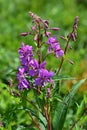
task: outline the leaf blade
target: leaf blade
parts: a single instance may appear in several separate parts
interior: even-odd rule
[[[64,103],[61,102],[57,104],[57,107],[55,111],[52,123],[53,130],[62,130],[62,128],[63,128],[67,113],[67,112],[69,105],[69,104],[76,93],[79,87],[84,83],[86,79],[83,79],[81,80],[74,85],[73,86],[73,87],[69,94],[64,97],[63,101]]]

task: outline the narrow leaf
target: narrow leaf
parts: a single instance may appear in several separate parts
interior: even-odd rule
[[[58,76],[54,75],[53,78],[54,81],[65,80],[71,80],[76,79],[76,78],[68,76],[64,76],[60,75]]]
[[[42,123],[44,127],[45,126],[45,122],[43,122],[43,120],[38,116],[36,112],[28,108],[29,109],[25,109],[23,110],[27,111],[33,116],[40,121],[41,125]]]
[[[67,113],[67,112],[69,105],[69,104],[72,100],[72,99],[76,93],[78,89],[81,85],[82,84],[84,83],[86,79],[83,79],[81,80],[74,85],[72,87],[71,91],[64,97],[63,102],[59,102],[57,105],[54,115],[52,123],[53,129],[54,130],[62,130],[62,128],[63,128]]]
[[[85,103],[84,99],[83,99],[77,110],[76,115],[76,121],[82,117],[84,112],[85,107]]]

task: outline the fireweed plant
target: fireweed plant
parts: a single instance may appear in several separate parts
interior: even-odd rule
[[[66,44],[65,49],[62,49],[59,40],[58,40],[56,35],[52,35],[51,32],[54,31],[59,31],[59,28],[54,27],[52,28],[49,27],[49,21],[47,20],[43,20],[42,18],[31,12],[29,12],[29,16],[31,17],[32,21],[32,26],[30,31],[21,33],[20,36],[31,36],[36,46],[37,47],[29,46],[31,45],[26,45],[22,42],[21,46],[18,51],[18,52],[20,56],[20,61],[21,65],[18,67],[17,76],[18,86],[18,90],[16,91],[12,91],[12,93],[20,98],[23,104],[21,109],[25,111],[26,115],[27,113],[31,119],[34,126],[34,127],[32,126],[32,130],[35,127],[37,127],[36,129],[41,130],[61,130],[64,126],[65,119],[67,112],[68,106],[80,85],[85,81],[83,80],[80,81],[72,87],[73,88],[68,94],[61,98],[60,97],[58,93],[58,89],[59,85],[58,86],[59,80],[60,80],[64,79],[59,74],[62,66],[65,59],[66,54],[71,40],[76,41],[77,34],[76,36],[78,21],[78,16],[75,17],[74,23],[72,29],[72,30],[67,36],[67,38],[60,36],[61,39],[65,40]],[[47,64],[46,59],[49,55],[53,55],[57,60],[61,57],[61,61],[59,66],[58,67],[54,73],[51,67],[50,71],[46,66]],[[44,56],[42,52],[43,50],[43,46],[46,46]],[[68,61],[72,64],[74,63],[70,60]],[[30,106],[30,107],[25,103],[23,102],[27,102]],[[32,98],[31,93],[33,93],[33,97]],[[11,86],[10,84],[10,88],[12,89]]]

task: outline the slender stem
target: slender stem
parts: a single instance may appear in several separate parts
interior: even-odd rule
[[[64,50],[64,54],[65,56],[69,45],[70,40],[72,36],[72,34],[74,31],[73,29],[69,36],[67,41],[66,46]],[[64,61],[64,57],[63,56],[60,64],[60,65],[56,74],[57,75],[58,75],[60,71]]]
[[[79,123],[77,122],[81,119],[79,119],[75,122],[74,123],[69,130],[71,130],[75,127],[76,123]]]
[[[47,130],[52,130],[51,124],[51,120],[50,113],[48,113],[48,125],[49,129]]]
[[[38,28],[38,32],[37,45],[38,50],[37,51],[38,61],[39,67],[41,63],[41,54],[40,49],[41,45],[39,44],[41,44],[40,37],[40,32],[41,26],[40,28],[40,24],[37,20]],[[39,86],[38,89],[38,93],[39,95],[40,88]]]
[[[60,64],[60,65],[56,74],[57,76],[59,73],[61,68],[64,61],[64,60],[63,56]]]
[[[65,46],[64,54],[66,54],[68,47],[70,41],[73,31],[72,31],[67,41],[66,48]]]
[[[29,111],[26,111],[26,112],[29,116],[29,118],[30,116],[33,122],[39,130],[43,130],[40,128],[40,126],[31,115]]]
[[[50,117],[49,108],[50,107],[48,103],[48,98],[47,100],[47,108],[48,120],[48,130],[52,130],[51,125],[51,121]]]
[[[48,130],[52,130],[51,124],[51,120],[49,111],[48,108],[49,110],[48,102],[47,104],[44,108],[45,115],[47,122],[47,126]]]
[[[24,99],[34,107],[40,112],[41,112],[39,108],[38,110],[38,107],[32,102],[28,99],[24,97],[20,94],[14,91],[11,92],[16,96]]]
[[[79,122],[80,118],[79,119],[75,121],[69,130],[72,130],[78,122]],[[84,112],[83,115],[85,112],[84,110]]]
[[[79,18],[80,17],[76,16],[74,22],[72,31],[69,35],[68,38],[64,52],[65,56],[66,54],[70,40],[72,37],[74,41],[75,41],[75,36],[76,38],[75,33],[75,32],[77,28]],[[64,61],[64,59],[62,58],[59,68],[57,72],[57,76],[59,73],[61,68]],[[74,37],[71,36],[73,36],[74,33]]]
[[[40,23],[38,23],[38,36],[37,41],[38,53],[37,51],[38,58],[38,62],[40,65],[41,61],[41,57],[40,48],[40,43],[41,45],[40,40]]]
[[[53,51],[48,53],[43,57],[42,61],[44,61],[49,54],[54,54],[54,52]]]
[[[33,103],[26,98],[22,97],[34,107],[41,113],[40,109],[38,109],[38,107]]]

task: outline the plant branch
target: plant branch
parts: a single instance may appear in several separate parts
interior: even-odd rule
[[[74,29],[70,34],[67,41],[66,46],[64,50],[64,55],[66,55],[69,44],[70,40],[71,40],[72,34],[74,31]],[[56,74],[57,75],[58,75],[61,69],[64,62],[64,58],[63,56],[60,64],[60,65]]]
[[[40,109],[38,109],[38,107],[31,101],[24,97],[20,94],[12,90],[12,92],[14,95],[15,96],[19,97],[24,99],[34,107],[41,113]]]
[[[71,130],[75,127],[76,123],[79,123],[77,122],[81,119],[78,119],[78,120],[74,122],[74,123],[69,130]]]
[[[68,35],[68,39],[66,45],[64,52],[65,56],[66,54],[70,40],[73,39],[71,40],[76,41],[76,34],[75,34],[78,24],[79,17],[77,16],[76,15],[74,22],[72,32]],[[60,65],[56,74],[58,75],[60,71],[64,61],[64,60],[63,56],[60,64]]]
[[[51,125],[50,113],[48,111],[49,107],[48,104],[45,106],[44,106],[45,118],[46,116],[48,130],[52,130]]]
[[[26,111],[26,112],[32,120],[36,127],[40,130],[42,130],[40,127],[39,122],[38,124],[35,120],[31,115],[29,111]]]

